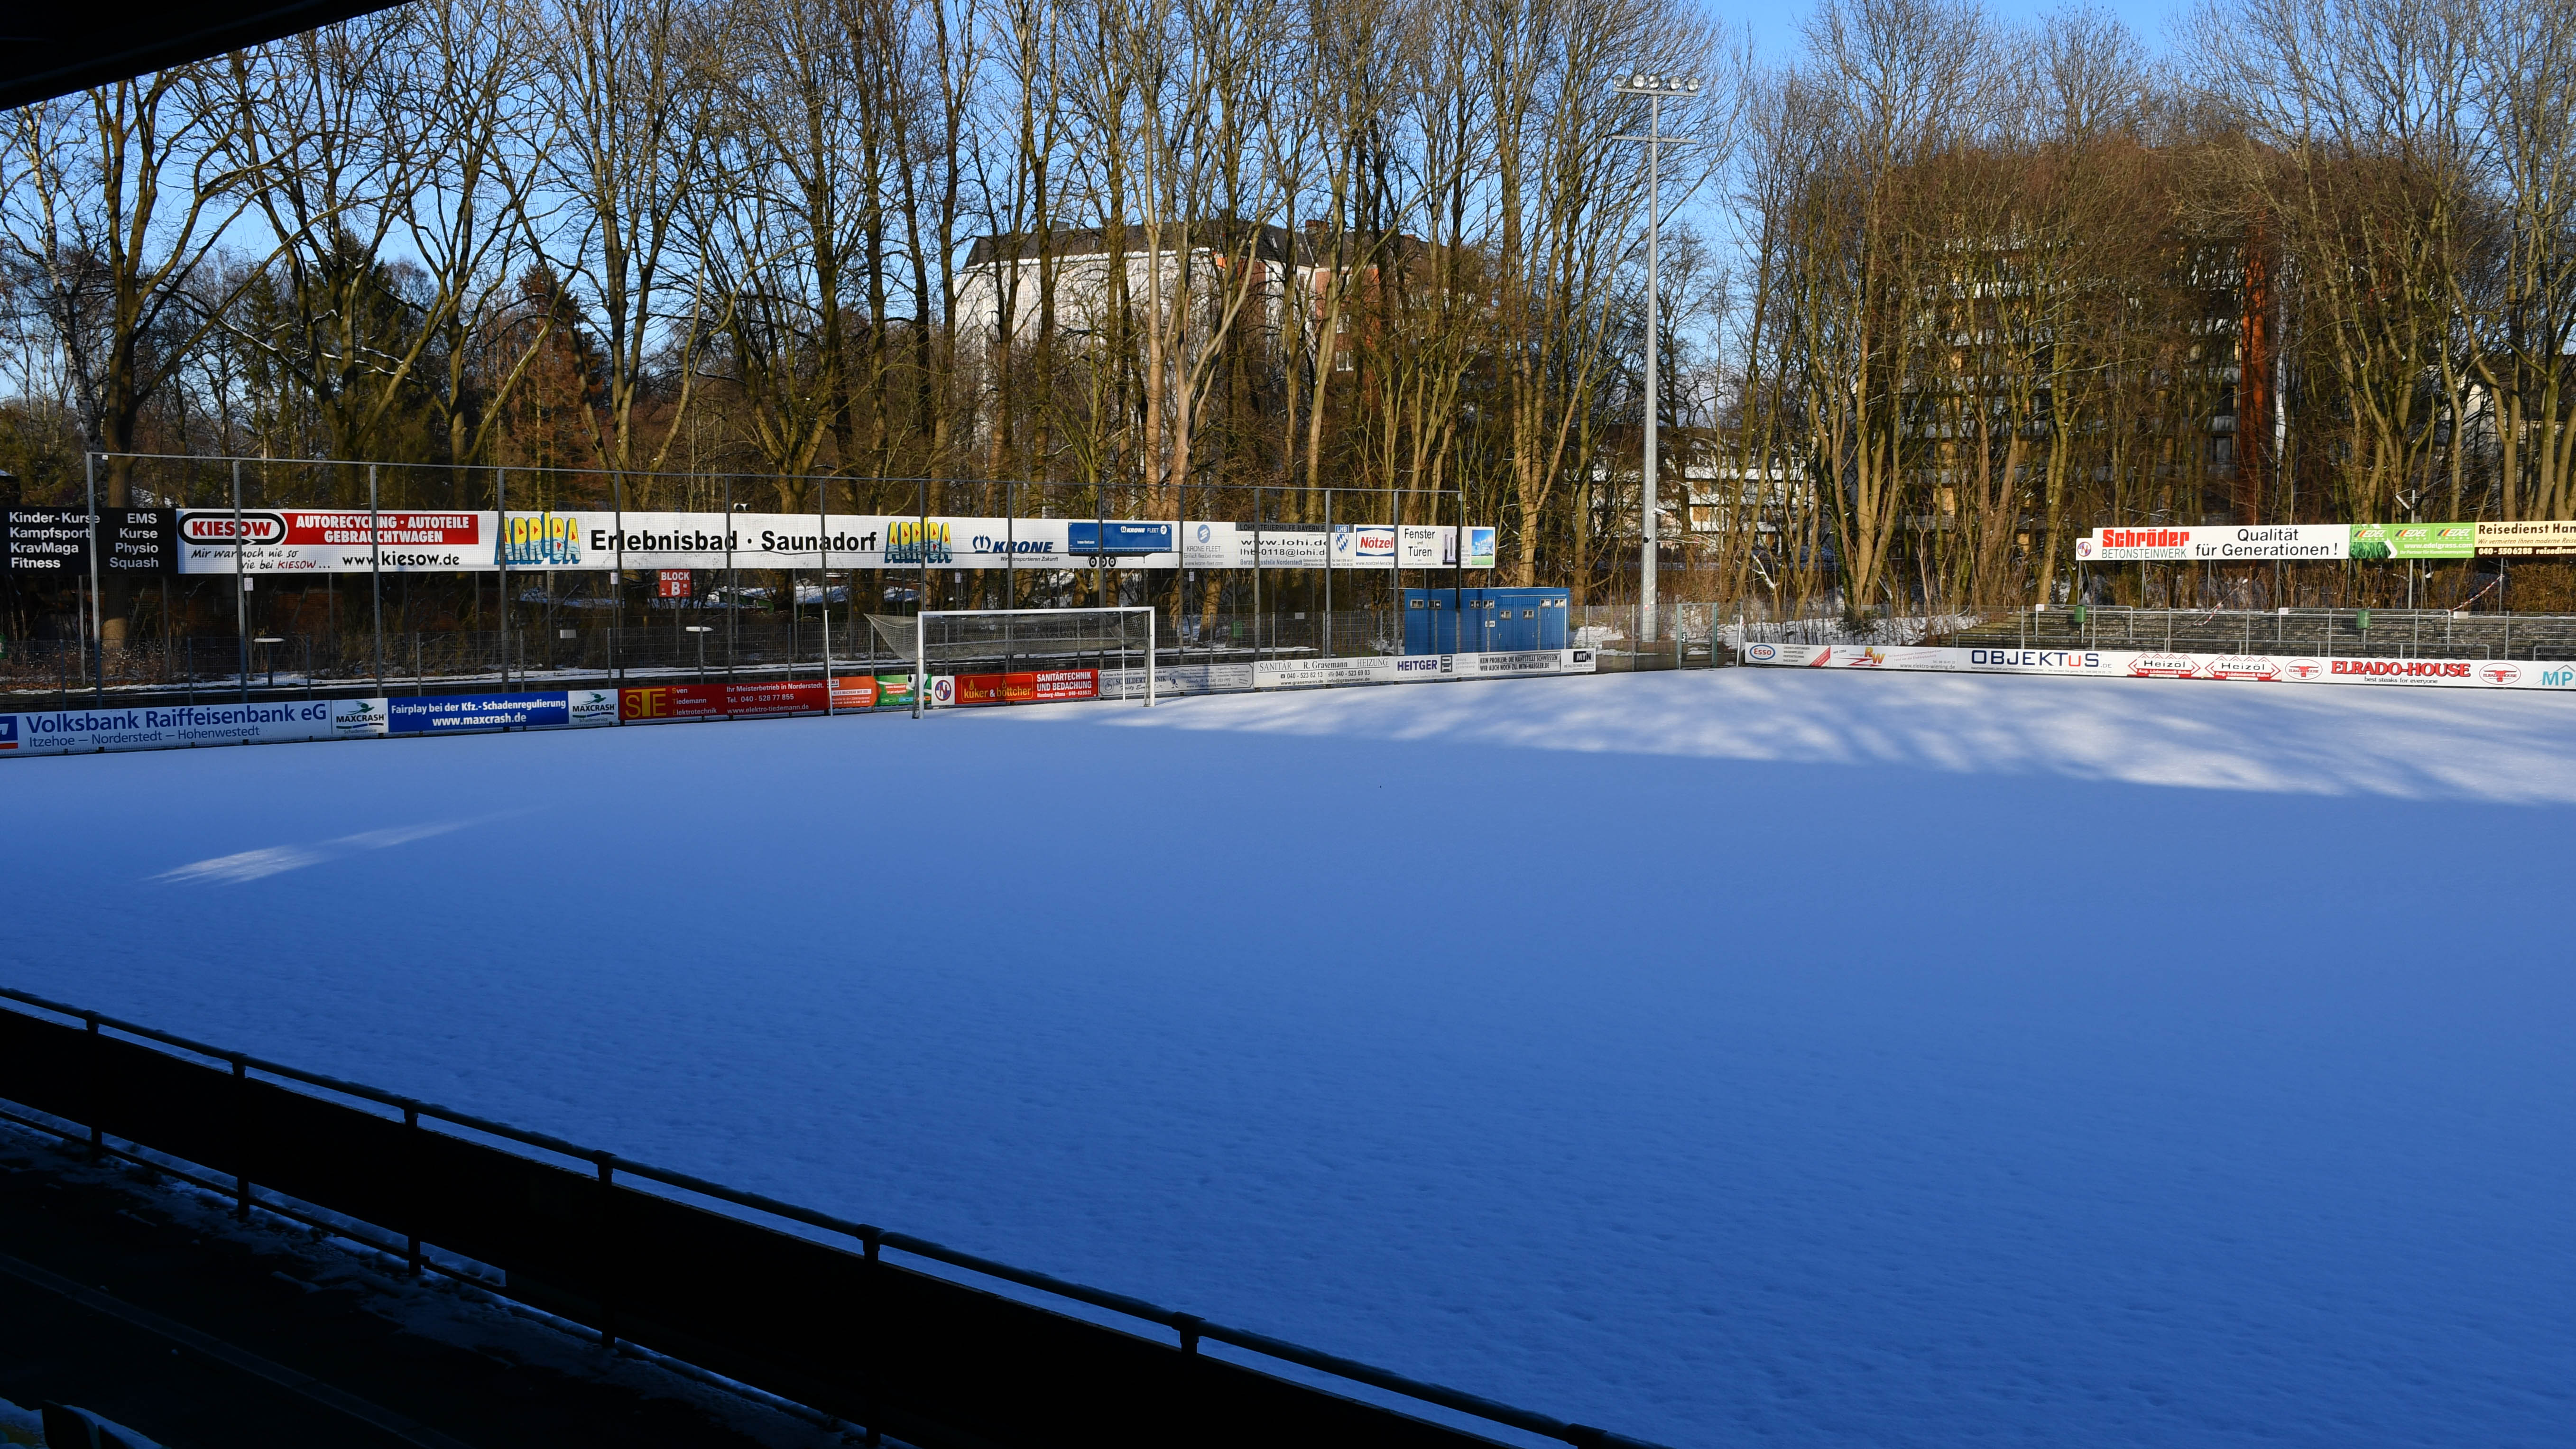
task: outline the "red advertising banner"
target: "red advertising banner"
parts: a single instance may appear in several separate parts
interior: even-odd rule
[[[1098,672],[1094,670],[1060,670],[1006,675],[1005,697],[1007,702],[1039,702],[1090,699],[1098,696]]]
[[[692,597],[692,573],[688,570],[657,570],[657,597],[673,599],[684,599]]]
[[[731,684],[682,684],[629,688],[620,691],[620,721],[634,723],[826,713],[826,688],[819,679]],[[862,711],[876,707],[882,689],[874,676],[835,677],[828,697],[831,711]]]
[[[957,676],[955,697],[958,704],[1011,704],[1090,699],[1098,696],[1098,672],[1093,670],[1058,670]]]

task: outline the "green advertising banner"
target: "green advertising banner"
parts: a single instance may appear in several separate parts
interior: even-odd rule
[[[2348,556],[2354,560],[2465,559],[2476,554],[2479,524],[2454,522],[2448,523],[2375,524],[2352,525]]]

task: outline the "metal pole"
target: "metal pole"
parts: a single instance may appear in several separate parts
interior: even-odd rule
[[[1333,558],[1337,543],[1334,524],[1334,490],[1327,486],[1325,493],[1327,531],[1326,536],[1327,551],[1324,572],[1324,591],[1322,629],[1323,657],[1332,657]]]
[[[380,696],[384,693],[383,669],[384,641],[381,582],[381,523],[378,486],[378,464],[370,463],[368,471],[371,523],[371,587],[373,596],[374,656],[373,670],[376,690]]]
[[[739,576],[733,558],[736,527],[733,506],[733,476],[728,473],[725,484],[726,519],[725,549],[728,584],[728,636],[727,667],[729,687],[735,680],[740,602]]]
[[[1617,88],[1620,94],[1645,96],[1649,101],[1649,132],[1643,136],[1620,136],[1615,139],[1645,143],[1649,161],[1649,217],[1645,392],[1643,439],[1640,606],[1640,644],[1654,641],[1657,629],[1659,380],[1660,344],[1659,290],[1660,148],[1666,144],[1688,144],[1683,138],[1665,138],[1660,133],[1660,101],[1696,98],[1699,80],[1669,75],[1637,73]]]
[[[916,608],[916,667],[912,691],[912,717],[917,720],[923,717],[926,688],[926,615]]]
[[[1156,669],[1158,662],[1158,655],[1155,611],[1149,608],[1145,612],[1148,628],[1147,659],[1147,694],[1146,707],[1151,708],[1156,702]]]
[[[499,605],[499,655],[501,692],[508,693],[510,684],[509,649],[509,618],[508,517],[506,503],[506,469],[496,469],[497,552],[499,568],[496,594]]]
[[[1252,662],[1258,670],[1262,659],[1262,486],[1252,483]],[[1260,673],[1251,679],[1260,686]]]
[[[1004,484],[1006,554],[1004,610],[1017,610],[1015,579],[1016,547],[1016,511],[1013,481],[1006,480]],[[1003,618],[1004,640],[1004,662],[1006,671],[1017,662],[1013,650],[1013,613],[1004,613]]]
[[[96,654],[94,701],[103,708],[104,659],[103,598],[99,569],[99,536],[95,468],[98,455],[94,452],[84,452],[87,494],[90,608],[91,622]]]
[[[244,564],[244,544],[241,509],[241,460],[235,459],[232,465],[232,507],[236,562],[236,616],[239,656],[238,660],[241,702],[246,705],[249,701],[248,653],[249,649],[246,602],[247,585]]]
[[[820,479],[818,522],[818,595],[822,617],[822,673],[827,716],[834,715],[833,702],[832,656],[829,623],[828,513],[828,491],[830,479]]]
[[[1658,302],[1660,97],[1650,97],[1650,127],[1648,145],[1650,184],[1645,389],[1645,411],[1643,435],[1643,469],[1640,620],[1640,643],[1651,643],[1656,639],[1657,605],[1658,416],[1659,306]]]
[[[614,568],[612,576],[612,624],[610,636],[609,662],[611,678],[622,684],[623,676],[619,638],[622,627],[623,548],[622,489],[622,474],[612,475],[613,507],[615,511],[614,542]],[[729,513],[728,523],[729,539],[732,526]]]

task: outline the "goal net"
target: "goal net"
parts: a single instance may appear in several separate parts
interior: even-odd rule
[[[1144,606],[1086,608],[926,611],[916,616],[868,615],[870,623],[889,653],[912,660],[929,687],[916,694],[916,713],[923,692],[933,705],[999,704],[1101,698],[1154,702],[1157,637],[1155,610]]]

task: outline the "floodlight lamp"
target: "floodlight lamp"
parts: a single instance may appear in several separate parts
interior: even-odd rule
[[[1687,83],[1686,89],[1691,93],[1696,94],[1700,87],[1701,81],[1696,77],[1691,77]]]
[[[1629,84],[1633,88],[1644,89],[1648,84],[1648,77],[1641,73],[1632,73]]]

